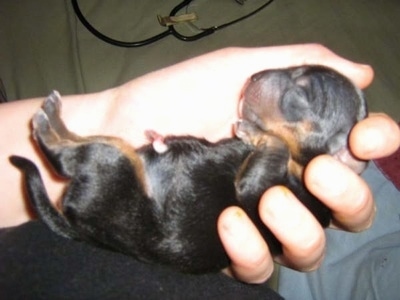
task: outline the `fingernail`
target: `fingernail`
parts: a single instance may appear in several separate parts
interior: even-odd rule
[[[264,208],[263,213],[265,213],[265,222],[269,223],[270,220],[272,224],[276,222],[273,220],[282,220],[282,218],[285,218],[290,215],[291,217],[296,218],[298,214],[296,208],[297,208],[294,196],[285,186],[279,186],[274,188],[271,192],[268,197],[269,198]],[[291,223],[297,223],[296,220],[291,219]]]
[[[230,236],[234,236],[235,238],[242,237],[246,236],[246,222],[248,222],[248,218],[244,211],[239,208],[235,207],[236,208],[232,208],[227,217],[226,216],[222,224],[222,226],[223,230],[227,232]]]

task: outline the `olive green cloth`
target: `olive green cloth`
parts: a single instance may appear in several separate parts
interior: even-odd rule
[[[46,95],[53,89],[57,89],[63,94],[99,91],[123,83],[141,75],[203,53],[228,46],[263,46],[314,42],[323,44],[344,57],[373,65],[376,73],[375,81],[366,92],[371,111],[383,111],[400,120],[400,73],[398,69],[400,65],[400,3],[395,0],[372,1],[324,0],[276,0],[262,12],[251,18],[196,42],[182,42],[170,36],[161,41],[142,48],[120,48],[109,45],[99,40],[86,30],[76,18],[69,0],[40,0],[36,1],[21,0],[17,1],[0,1],[0,78],[4,81],[9,100]],[[167,15],[178,2],[170,0],[160,1],[138,0],[134,1],[118,0],[111,1],[91,0],[79,0],[84,16],[100,31],[114,38],[126,41],[141,40],[165,30],[157,22],[157,14]],[[194,0],[188,11],[197,13],[199,20],[194,24],[208,27],[221,24],[252,10],[262,4],[264,0],[248,0],[242,7],[233,0],[220,0],[214,1]],[[191,27],[182,25],[178,28],[186,33],[196,32]]]

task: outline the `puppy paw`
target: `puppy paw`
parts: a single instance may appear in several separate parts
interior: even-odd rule
[[[239,119],[241,120],[237,121],[234,127],[234,131],[236,136],[244,142],[255,146],[259,143],[260,138],[264,135],[265,135],[265,132],[261,130],[258,126],[253,123],[243,119]]]
[[[54,130],[56,135],[60,136],[60,138],[69,139],[74,140],[76,136],[71,133],[67,128],[61,118],[61,96],[57,91],[53,91],[43,102],[42,109],[47,116],[50,127]]]
[[[48,117],[44,110],[43,109],[39,109],[35,114],[33,117],[32,122],[33,132],[33,136],[35,140],[38,140],[49,134],[49,133],[51,129]]]
[[[64,133],[66,131],[62,121],[60,117],[61,103],[60,95],[57,91],[53,91],[44,101],[41,108],[37,111],[33,117],[32,122],[33,132],[33,136],[35,140],[48,145],[56,143],[59,139],[59,135]]]
[[[61,97],[58,91],[52,91],[52,92],[45,100],[42,106],[42,108],[49,117],[59,116],[60,115],[61,107]]]
[[[165,152],[168,151],[168,147],[165,143],[164,141],[164,137],[156,132],[152,130],[147,130],[146,129],[145,134],[147,138],[152,144],[153,148],[156,152],[160,154]]]

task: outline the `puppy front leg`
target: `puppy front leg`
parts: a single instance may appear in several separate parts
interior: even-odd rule
[[[290,156],[287,145],[277,137],[265,135],[263,144],[258,145],[257,149],[248,157],[242,165],[236,179],[235,184],[238,199],[241,205],[257,227],[269,246],[271,253],[275,255],[281,253],[281,245],[279,242],[264,224],[260,218],[258,208],[261,197],[268,188],[277,185],[288,185],[288,164]]]

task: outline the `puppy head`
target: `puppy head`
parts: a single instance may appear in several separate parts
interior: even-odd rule
[[[366,103],[361,91],[346,78],[335,71],[321,66],[305,66],[286,69],[268,70],[253,75],[245,87],[241,104],[241,111],[243,119],[254,124],[263,132],[274,134],[286,141],[294,158],[303,164],[307,163],[311,158],[319,154],[326,153],[333,155],[359,173],[364,169],[365,163],[352,156],[348,147],[348,136],[351,129],[358,121],[366,117],[367,113]],[[244,136],[244,133],[237,132],[237,136]]]

